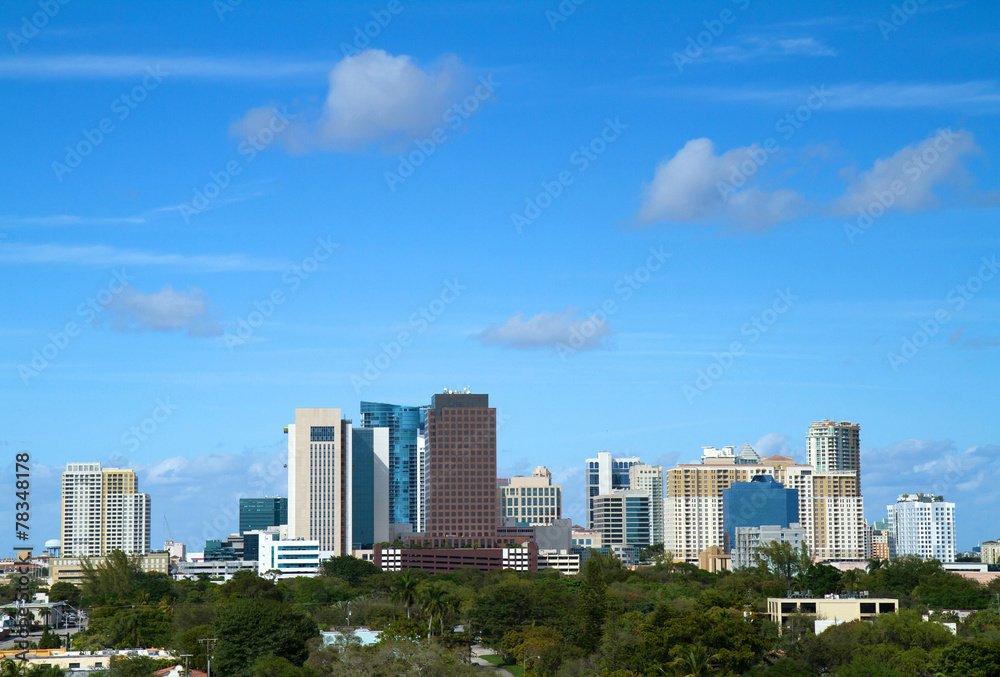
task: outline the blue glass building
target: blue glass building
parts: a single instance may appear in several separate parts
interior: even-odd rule
[[[384,427],[389,429],[389,522],[396,524],[411,524],[416,531],[418,521],[418,478],[417,437],[419,431],[426,426],[427,408],[361,401],[360,405],[361,413],[360,428]]]
[[[253,530],[264,530],[270,527],[288,524],[288,499],[280,497],[268,497],[264,498],[239,498],[239,530],[241,534]]]
[[[799,505],[797,489],[787,489],[770,475],[757,475],[749,482],[734,482],[722,492],[723,523],[726,552],[730,552],[732,546],[735,542],[735,528],[742,527],[778,526],[786,528],[799,521]]]

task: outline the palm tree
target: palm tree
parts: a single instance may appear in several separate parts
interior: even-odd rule
[[[392,584],[393,590],[393,599],[405,605],[408,619],[410,618],[410,607],[416,601],[419,582],[410,570],[406,570],[399,575]]]
[[[709,654],[707,648],[699,644],[684,647],[679,653],[678,657],[667,665],[676,677],[708,677],[714,673],[713,663],[717,662],[720,658],[718,654]]]
[[[421,588],[419,596],[422,611],[429,615],[428,632],[428,638],[431,634],[433,620],[435,615],[442,615],[447,605],[447,597],[445,592],[438,584],[427,584]]]

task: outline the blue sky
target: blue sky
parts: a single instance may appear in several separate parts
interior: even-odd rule
[[[752,443],[761,451],[802,457],[809,422],[827,418],[861,423],[866,515],[877,520],[900,492],[935,491],[956,502],[960,549],[996,536],[1000,435],[996,410],[1000,343],[997,215],[1000,90],[996,11],[991,2],[860,3],[727,1],[695,3],[518,2],[42,2],[7,2],[0,14],[0,118],[5,162],[0,163],[0,366],[0,447],[33,455],[33,540],[58,537],[59,472],[66,462],[95,461],[135,468],[153,500],[153,545],[167,537],[161,514],[192,549],[235,528],[232,514],[239,495],[285,494],[283,429],[298,407],[337,406],[356,418],[360,399],[421,405],[445,387],[487,392],[500,411],[500,473],[526,473],[545,463],[565,486],[568,516],[583,520],[582,465],[599,448],[666,464],[697,459],[701,446]]]

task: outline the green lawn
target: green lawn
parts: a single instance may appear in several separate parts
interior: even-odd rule
[[[505,659],[501,656],[493,654],[486,655],[480,657],[495,665],[503,668],[509,671],[515,677],[522,677],[524,671],[522,667],[519,665],[508,664],[504,662]]]

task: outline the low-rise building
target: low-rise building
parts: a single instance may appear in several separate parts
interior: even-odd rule
[[[845,622],[873,619],[879,615],[887,613],[897,613],[899,600],[890,598],[870,598],[861,593],[855,595],[851,594],[829,595],[822,598],[804,597],[768,598],[768,613],[772,621],[779,625],[779,629],[784,627],[792,615],[799,614],[811,617],[815,620],[823,620]]]
[[[115,657],[130,658],[142,656],[156,659],[177,658],[174,653],[164,649],[152,648],[148,649],[106,649],[91,651],[68,651],[64,649],[29,649],[25,657],[29,666],[49,666],[61,668],[67,671],[107,670],[110,665],[111,659]],[[20,650],[0,651],[0,659],[13,658]]]
[[[796,550],[800,549],[805,540],[805,530],[796,522],[787,527],[776,525],[766,525],[758,527],[734,527],[735,538],[732,549],[732,569],[748,568],[755,565],[757,556],[761,547],[773,542],[788,543]]]
[[[54,557],[49,560],[49,570],[50,584],[53,585],[59,582],[67,582],[76,585],[81,585],[83,581],[83,561],[88,558],[74,557]],[[158,573],[169,574],[170,568],[170,554],[166,551],[155,551],[139,557],[139,566],[145,573]],[[95,567],[106,561],[104,556],[89,558],[90,563]]]
[[[274,533],[265,532],[259,534],[257,570],[259,575],[265,576],[272,572],[278,572],[275,579],[282,579],[301,576],[317,576],[320,570],[321,557],[319,540],[291,539],[283,539]]]
[[[237,571],[258,571],[258,562],[254,560],[202,561],[178,562],[174,577],[179,580],[195,580],[202,575],[206,575],[213,579],[222,579],[226,581],[230,580]]]
[[[566,575],[574,575],[580,573],[580,555],[566,550],[539,550],[537,558],[537,563],[538,569],[551,568],[555,569]]]
[[[980,561],[987,564],[1000,564],[1000,543],[992,540],[990,541],[983,542],[980,548]]]
[[[538,548],[536,543],[530,542],[518,547],[498,548],[386,548],[379,544],[374,544],[374,563],[385,571],[400,571],[406,569],[418,569],[434,573],[449,572],[461,567],[471,567],[483,570],[495,570],[512,569],[516,571],[538,571]]]

